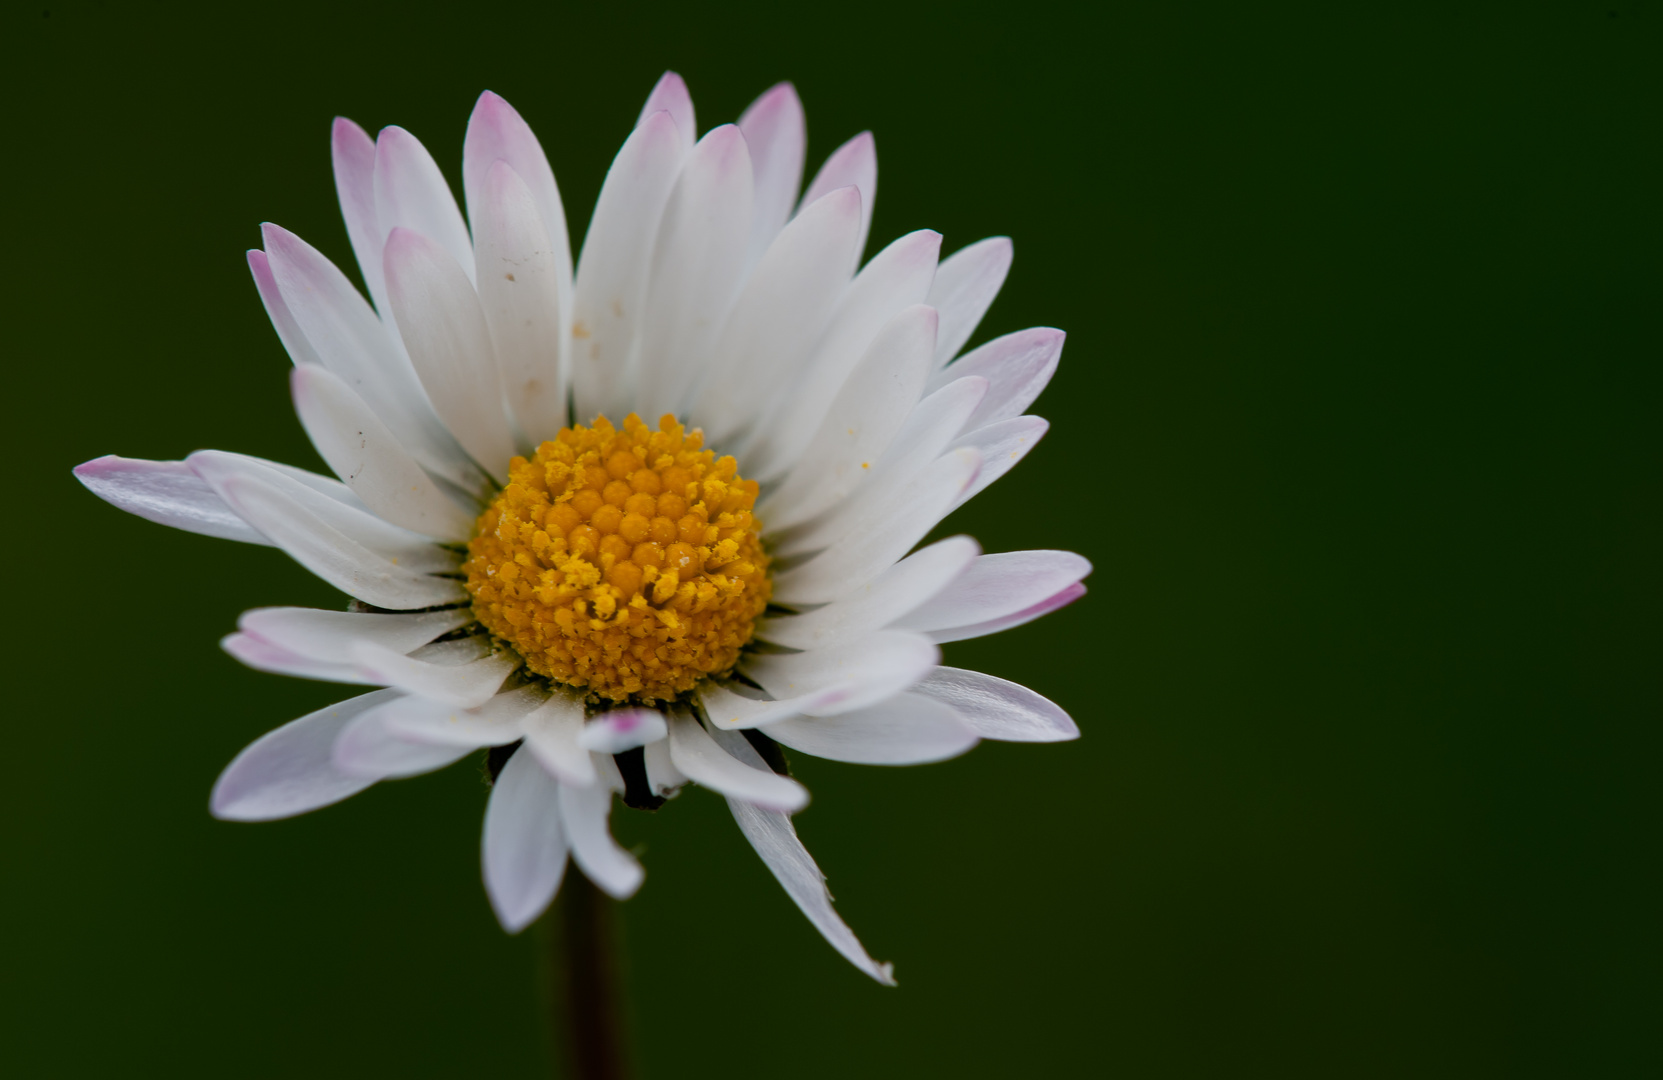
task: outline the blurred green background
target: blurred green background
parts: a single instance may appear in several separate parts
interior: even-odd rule
[[[216,648],[243,608],[342,601],[281,554],[167,530],[109,509],[71,479],[71,466],[105,452],[164,459],[215,446],[321,467],[288,406],[286,360],[243,266],[262,219],[283,223],[350,267],[328,167],[330,117],[409,127],[459,185],[461,133],[480,90],[504,93],[541,135],[580,237],[606,168],[660,71],[682,71],[709,128],[779,79],[794,79],[809,112],[810,168],[857,130],[875,129],[881,167],[872,246],[927,225],[953,249],[992,233],[1016,238],[1016,267],[976,340],[1041,323],[1070,331],[1061,372],[1035,410],[1054,422],[1046,443],[951,524],[994,549],[1070,547],[1096,563],[1084,602],[1020,631],[947,647],[948,661],[1023,681],[1070,709],[1085,738],[1055,746],[987,744],[946,765],[888,770],[794,759],[816,799],[798,825],[868,949],[896,963],[899,990],[877,987],[826,947],[753,856],[716,796],[693,789],[655,816],[619,809],[618,834],[644,850],[648,884],[624,909],[644,1076],[1631,1077],[1659,1068],[1659,490],[1661,10],[1608,3],[1469,6],[1009,5],[997,13],[971,5],[285,4],[249,8],[43,2],[5,10],[4,310],[14,612],[6,627],[9,738],[0,793],[0,1066],[8,1075],[539,1076],[551,1058],[535,995],[536,937],[502,935],[478,883],[478,834],[486,791],[476,764],[384,786],[310,817],[252,827],[211,820],[205,801],[218,770],[257,734],[351,691],[245,671]]]

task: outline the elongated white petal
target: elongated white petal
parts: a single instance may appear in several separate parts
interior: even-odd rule
[[[511,413],[526,438],[525,448],[532,448],[557,434],[567,421],[567,376],[565,354],[570,339],[565,324],[570,302],[569,286],[562,283],[560,264],[529,187],[505,161],[496,162],[480,182],[485,190],[469,199],[475,227],[478,292]]]
[[[210,803],[212,814],[225,820],[262,821],[290,817],[340,801],[372,785],[376,778],[343,773],[332,764],[332,748],[341,730],[356,717],[396,697],[396,691],[379,690],[322,708],[263,735],[237,755],[216,781]]]
[[[658,111],[644,118],[625,143],[606,176],[580,257],[573,302],[573,393],[577,423],[589,424],[600,413],[619,421],[630,409],[631,357],[645,320],[645,294],[649,274],[651,245],[659,229],[664,207],[692,140],[685,146],[670,112]]]
[[[915,692],[932,697],[955,707],[967,724],[982,738],[1007,741],[1044,742],[1069,740],[1079,737],[1079,729],[1065,711],[1039,694],[1018,684],[979,672],[939,666],[914,688]]]
[[[752,168],[742,134],[731,124],[712,129],[694,148],[668,198],[652,253],[644,323],[636,363],[635,411],[651,422],[664,413],[679,411],[692,382],[702,371],[740,288],[740,277],[749,242],[752,207]]]
[[[932,600],[956,581],[973,564],[980,552],[979,544],[967,536],[949,537],[914,553],[835,602],[806,613],[765,619],[756,629],[759,639],[799,649],[816,649],[852,640],[891,625],[914,630],[912,614],[919,608],[932,606]]]
[[[577,737],[577,746],[588,752],[610,755],[621,753],[663,739],[667,732],[664,716],[656,710],[644,708],[612,709],[586,722]]]
[[[384,318],[390,318],[382,262],[382,249],[386,233],[380,223],[375,200],[376,144],[359,125],[344,117],[336,117],[332,127],[331,150],[335,184],[350,242],[372,302]]]
[[[737,123],[748,144],[753,165],[755,195],[752,240],[747,265],[754,265],[770,245],[791,214],[801,184],[806,146],[806,125],[802,106],[793,86],[785,81],[771,88],[748,107]]]
[[[244,520],[184,462],[131,459],[108,455],[80,464],[72,472],[95,495],[114,506],[149,521],[213,537],[269,546],[273,542]]]
[[[285,304],[321,363],[351,385],[403,444],[425,467],[470,491],[478,490],[480,475],[439,420],[395,334],[391,332],[335,266],[298,237],[272,224],[261,226],[269,266]]]
[[[399,126],[384,127],[377,136],[374,187],[378,220],[384,245],[396,229],[412,230],[444,250],[470,280],[473,272],[472,247],[466,226],[453,195],[434,160],[419,140]],[[402,334],[406,325],[401,317],[398,322]]]
[[[548,243],[537,250],[547,258],[558,321],[552,328],[552,344],[558,351],[557,369],[564,374],[569,368],[569,331],[572,302],[573,268],[564,209],[553,171],[534,133],[513,107],[496,94],[486,90],[479,99],[469,121],[464,144],[463,173],[469,220],[473,224],[477,256],[482,222],[492,217],[490,206],[494,199],[490,174],[499,160],[522,181]],[[493,304],[485,282],[485,260],[480,258],[478,283],[488,311]],[[563,390],[557,402],[562,416],[566,408]],[[526,232],[535,238],[537,230],[527,225]],[[515,215],[516,221],[530,217],[522,212]],[[516,385],[511,377],[507,381],[511,393]],[[547,420],[548,406],[538,418]],[[528,430],[534,442],[541,437]]]
[[[973,498],[1016,465],[1046,434],[1050,424],[1041,417],[1021,416],[993,424],[955,440],[959,448],[973,450],[981,457],[982,467],[974,478],[961,492],[950,509],[955,509]]]
[[[280,289],[272,272],[267,254],[261,249],[251,249],[245,254],[263,306],[286,351],[296,365],[322,363],[282,296]]]
[[[787,606],[831,602],[869,581],[899,560],[944,517],[974,479],[981,464],[980,454],[972,449],[958,448],[931,464],[876,509],[869,528],[775,576],[774,599]]]
[[[938,321],[934,309],[919,304],[898,314],[873,342],[866,355],[832,401],[800,464],[792,470],[773,496],[758,507],[759,516],[778,529],[805,521],[847,496],[868,477],[872,466],[879,462],[919,401],[928,373]]]
[[[546,909],[558,890],[568,858],[569,849],[559,811],[558,784],[539,764],[534,756],[522,748],[509,759],[494,782],[485,816],[482,849],[483,875],[492,907],[504,929],[513,935],[531,924]]]
[[[728,797],[768,809],[790,813],[801,809],[808,804],[808,792],[799,782],[765,769],[743,763],[727,753],[695,719],[683,713],[671,716],[669,722],[669,745],[671,761],[678,770],[695,782],[719,792]]]
[[[294,651],[248,633],[235,633],[221,639],[221,647],[235,659],[253,669],[292,677],[353,684],[377,685],[382,681],[367,675],[353,663],[315,657]]]
[[[760,696],[753,697],[738,693],[734,689],[712,682],[704,683],[697,692],[706,718],[716,728],[732,730],[760,727],[786,717],[814,713],[841,705],[858,691],[861,685],[858,679],[832,685],[810,693],[782,699]],[[877,692],[891,692],[880,687]]]
[[[795,382],[808,351],[831,314],[854,269],[854,241],[860,218],[858,191],[852,187],[835,190],[807,208],[787,225],[767,250],[738,300],[710,358],[709,370],[687,413],[698,418],[711,439],[728,439],[747,428],[780,387]]]
[[[361,613],[293,607],[274,607],[246,610],[238,619],[239,630],[302,656],[342,663],[352,663],[351,650],[357,641],[371,641],[399,653],[409,653],[437,637],[468,623],[473,617],[469,608],[457,607],[428,612],[403,614]]]
[[[945,643],[995,634],[1035,620],[1072,603],[1087,593],[1086,586],[1080,583],[1075,583],[1042,600],[1017,611],[979,622],[929,631],[928,636],[937,643]]]
[[[662,797],[673,797],[679,788],[689,782],[689,778],[676,768],[671,757],[668,739],[646,744],[642,751],[649,784],[653,794]]]
[[[845,186],[854,186],[860,190],[862,219],[858,232],[856,247],[857,256],[864,251],[875,200],[877,164],[874,139],[870,131],[859,133],[830,155],[804,194],[799,212],[829,192]]]
[[[503,407],[503,393],[489,333],[476,293],[457,262],[433,242],[415,232],[400,228],[390,234],[384,256],[390,299],[416,372],[448,429],[481,467],[502,482],[515,449]]]
[[[521,724],[527,743],[546,769],[563,782],[581,785],[592,785],[599,782],[590,753],[579,746],[578,739],[584,724],[584,705],[580,695],[557,689],[544,704],[522,719]]]
[[[878,333],[901,311],[924,300],[934,275],[942,236],[932,230],[919,230],[891,243],[862,269],[844,293],[809,363],[801,369],[800,383],[787,387],[774,401],[769,411],[772,420],[746,452],[746,475],[761,480],[774,480],[799,460],[808,442],[818,429],[827,408]]]
[[[896,627],[928,632],[984,622],[1027,609],[1051,597],[1090,574],[1092,567],[1087,559],[1070,551],[1034,550],[981,555],[944,589],[897,621]]]
[[[684,80],[675,71],[665,71],[650,94],[638,119],[638,127],[643,126],[658,112],[665,112],[672,118],[679,132],[683,155],[691,152],[697,139],[694,106]]]
[[[398,707],[402,699],[396,696],[362,713],[343,726],[333,745],[331,759],[334,768],[344,775],[376,779],[404,778],[430,772],[447,766],[476,750],[476,746],[432,743],[409,739],[392,731],[384,724],[385,710]]]
[[[914,692],[903,692],[875,705],[829,718],[790,718],[768,725],[768,735],[788,748],[817,757],[860,764],[903,765],[940,761],[963,754],[980,740],[952,706]]]
[[[231,476],[216,490],[239,515],[253,523],[279,547],[319,577],[352,596],[374,606],[394,610],[409,610],[443,605],[466,599],[466,592],[458,582],[407,569],[349,537],[289,495],[256,478]]]
[[[559,786],[558,803],[574,860],[594,884],[616,899],[625,899],[634,894],[644,878],[644,872],[637,860],[614,841],[607,827],[613,796],[610,787],[599,785],[585,787],[567,783]]]
[[[297,414],[321,457],[379,518],[424,535],[451,541],[465,540],[472,530],[473,516],[444,494],[370,407],[339,376],[316,364],[298,365],[291,374],[291,386]]]
[[[453,706],[468,708],[482,705],[494,695],[507,677],[521,665],[518,656],[507,650],[462,663],[433,663],[416,656],[406,656],[372,642],[357,642],[352,649],[353,660],[366,675],[375,681],[402,689],[411,694]]]
[[[392,734],[418,742],[471,748],[508,745],[523,737],[523,720],[545,702],[549,694],[534,686],[526,686],[496,694],[477,708],[462,708],[427,698],[408,696],[381,709],[382,724]]]
[[[963,356],[936,374],[931,383],[932,388],[944,385],[952,379],[979,375],[989,381],[990,391],[974,414],[966,420],[963,430],[972,431],[1022,414],[1044,389],[1056,371],[1066,336],[1063,331],[1049,328],[1031,328],[992,340]]]
[[[1013,246],[1008,237],[992,237],[967,246],[941,262],[927,301],[941,311],[942,325],[936,353],[936,367],[945,366],[967,342],[1001,288],[1012,262]]]
[[[799,698],[843,688],[847,692],[836,702],[797,710],[808,715],[834,715],[872,704],[909,687],[927,675],[939,661],[940,650],[924,636],[910,632],[882,630],[859,640],[801,653],[752,655],[742,664],[743,673],[777,699]]]
[[[874,961],[861,946],[857,938],[835,912],[825,878],[799,839],[787,813],[771,811],[731,798],[728,805],[744,835],[792,899],[824,937],[845,958],[880,983],[895,986],[892,965]],[[740,733],[719,731],[712,736],[732,755],[756,768],[766,766]]]

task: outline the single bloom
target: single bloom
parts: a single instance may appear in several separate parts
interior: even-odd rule
[[[1042,550],[985,554],[965,535],[911,550],[944,518],[1008,470],[1045,434],[1046,421],[1024,413],[1055,372],[1065,335],[1054,329],[1020,330],[958,356],[1003,282],[1013,253],[1008,238],[982,240],[941,261],[937,232],[910,232],[861,265],[876,187],[875,142],[863,132],[832,153],[799,199],[806,141],[803,109],[791,84],[772,87],[738,119],[695,138],[694,106],[679,76],[661,78],[607,175],[574,271],[556,179],[534,134],[503,98],[481,95],[463,145],[465,219],[432,157],[408,131],[335,121],[332,150],[338,197],[370,302],[312,246],[274,224],[247,258],[262,302],[294,363],[291,392],[303,428],[338,479],[231,452],[201,451],[174,463],[103,456],[74,470],[94,494],[143,518],[195,532],[278,548],[354,599],[347,611],[273,607],[245,612],[224,649],[264,672],[381,687],[280,726],[243,750],[218,779],[210,805],[219,818],[268,821],[318,809],[384,780],[435,770],[486,747],[495,779],[484,819],[485,888],[502,926],[515,933],[549,906],[570,858],[603,891],[622,899],[641,886],[643,868],[608,832],[613,801],[654,809],[690,781],[722,793],[745,835],[799,907],[839,952],[878,981],[893,982],[842,921],[790,818],[809,801],[778,748],[845,762],[899,765],[950,759],[981,740],[1056,741],[1078,736],[1070,717],[1037,693],[994,676],[941,666],[939,644],[1018,626],[1079,598],[1090,564],[1075,553]]]

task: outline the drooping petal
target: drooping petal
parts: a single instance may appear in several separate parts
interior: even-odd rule
[[[508,676],[521,665],[518,655],[507,649],[459,663],[434,662],[420,653],[408,656],[374,643],[361,641],[353,644],[352,659],[364,673],[375,681],[402,689],[408,693],[456,707],[470,708],[482,705],[494,695]]]
[[[240,821],[267,821],[293,816],[340,801],[372,785],[377,778],[347,774],[335,768],[331,750],[341,730],[360,715],[398,696],[396,691],[379,690],[322,708],[265,734],[239,753],[220,775],[214,787],[209,807],[217,818]]]
[[[490,335],[478,297],[461,266],[440,247],[416,232],[398,227],[390,235],[383,255],[390,297],[413,366],[446,427],[481,467],[500,481],[506,480],[508,464],[516,451],[503,408],[503,392]]]
[[[937,643],[945,643],[995,634],[1035,620],[1072,603],[1087,593],[1086,586],[1081,583],[1075,583],[1042,600],[1017,611],[980,622],[929,631],[928,636]]]
[[[567,421],[567,381],[566,354],[570,337],[566,329],[570,300],[569,282],[563,283],[555,246],[546,231],[531,190],[507,162],[497,161],[480,182],[484,190],[476,196],[470,193],[470,209],[474,222],[478,292],[510,410],[526,440],[523,447],[534,447],[557,434]]]
[[[662,797],[671,797],[689,781],[688,777],[676,768],[671,757],[668,739],[646,744],[643,756],[649,784],[653,794]]]
[[[936,699],[905,691],[873,706],[827,718],[790,718],[768,725],[768,735],[790,749],[826,759],[863,764],[902,765],[941,761],[965,753],[980,740],[954,708]]]
[[[610,835],[608,822],[613,796],[612,790],[605,785],[582,786],[566,783],[559,785],[558,803],[574,859],[592,882],[615,899],[626,899],[638,889],[644,877],[644,871],[634,856],[620,847]]]
[[[740,288],[740,277],[749,242],[752,207],[752,168],[744,139],[734,125],[713,128],[694,148],[669,195],[652,252],[645,315],[636,365],[635,411],[651,422],[664,413],[679,411],[691,384],[703,370]]]
[[[403,778],[423,774],[448,766],[475,750],[476,746],[432,743],[409,739],[392,731],[384,722],[386,709],[398,707],[402,698],[396,696],[365,711],[343,726],[333,745],[331,759],[334,768],[344,775],[376,779]]]
[[[795,381],[811,347],[832,312],[853,271],[854,239],[859,220],[859,194],[853,187],[834,190],[801,213],[779,233],[743,289],[711,354],[709,368],[688,409],[713,439],[725,440],[748,428],[779,387]]]
[[[1063,331],[1049,328],[1030,328],[989,341],[936,373],[931,383],[932,390],[956,378],[980,375],[988,380],[991,389],[975,413],[966,420],[963,430],[972,431],[1022,414],[1044,389],[1056,371],[1066,336]]]
[[[608,711],[597,716],[585,723],[577,737],[577,745],[586,752],[614,755],[663,739],[668,734],[664,716],[653,708],[622,708]]]
[[[643,126],[658,112],[665,112],[672,118],[678,130],[684,155],[692,151],[697,137],[694,106],[684,80],[675,71],[665,71],[651,92],[638,119],[637,126]]]
[[[1021,685],[979,672],[942,666],[937,668],[925,679],[914,687],[914,691],[953,706],[969,726],[983,738],[1006,741],[1043,742],[1070,740],[1079,737],[1079,730],[1067,713],[1044,697]]]
[[[377,517],[421,534],[444,540],[465,540],[472,530],[473,516],[442,492],[370,407],[338,376],[317,364],[298,365],[291,373],[291,386],[298,416],[321,457]]]
[[[78,480],[100,498],[114,506],[149,521],[213,537],[269,546],[274,543],[245,521],[184,462],[131,459],[108,455],[81,464],[72,471]]]
[[[483,876],[492,907],[504,929],[513,935],[531,924],[549,905],[559,888],[569,851],[559,811],[559,785],[539,764],[534,755],[522,749],[512,755],[495,780],[485,814],[482,850]]]
[[[864,131],[849,140],[830,155],[808,187],[799,208],[799,213],[827,193],[842,187],[853,186],[859,189],[862,219],[857,234],[856,255],[863,253],[870,226],[875,199],[877,165],[874,138],[870,131]]]
[[[883,630],[857,640],[807,652],[787,654],[755,654],[742,661],[741,671],[777,699],[799,698],[845,687],[848,692],[835,702],[797,710],[810,715],[834,715],[872,704],[910,686],[926,676],[939,661],[940,650],[923,635],[903,631]]]
[[[384,318],[390,318],[382,261],[382,249],[386,233],[380,224],[375,201],[376,144],[359,125],[344,117],[336,117],[333,123],[331,145],[335,184],[350,242],[373,305]]]
[[[980,552],[979,544],[967,536],[950,537],[911,554],[869,582],[833,603],[803,614],[781,616],[765,620],[757,627],[757,636],[763,640],[803,650],[822,648],[859,638],[890,625],[914,630],[912,614],[921,606],[932,606],[932,599],[953,584],[973,564]]]
[[[738,121],[738,126],[749,147],[753,165],[755,195],[752,240],[747,265],[754,265],[789,218],[801,184],[806,146],[806,126],[802,105],[792,84],[784,81],[769,89],[747,108]]]
[[[943,456],[896,491],[895,495],[875,509],[872,526],[841,543],[777,574],[774,583],[774,599],[782,605],[801,605],[831,602],[865,584],[899,560],[947,514],[961,494],[972,482],[981,466],[981,455],[973,449],[959,448]]]
[[[584,722],[584,705],[580,694],[556,690],[544,704],[521,720],[521,726],[528,745],[546,769],[563,782],[585,786],[599,783],[590,753],[577,744]]]
[[[239,630],[299,655],[342,663],[352,663],[351,650],[357,641],[372,641],[395,652],[407,653],[472,620],[472,612],[464,606],[428,612],[385,614],[362,613],[294,607],[272,607],[247,610],[238,619]]]
[[[377,685],[381,681],[367,675],[353,663],[315,657],[294,651],[248,633],[235,633],[221,639],[221,647],[231,656],[247,666],[256,670],[292,677],[353,684]]]
[[[728,805],[744,835],[791,898],[840,955],[882,984],[895,985],[892,965],[873,961],[853,933],[835,912],[825,878],[797,836],[789,814],[767,810],[749,803],[729,798]],[[762,760],[739,733],[718,731],[713,735],[730,754],[754,767],[765,767]]]
[[[645,321],[645,292],[649,275],[651,246],[659,228],[665,204],[688,150],[670,113],[661,110],[645,117],[625,143],[606,176],[580,257],[573,302],[573,393],[577,422],[588,425],[600,413],[618,420],[630,410],[632,354]]]
[[[941,262],[926,302],[940,309],[942,322],[936,353],[936,368],[945,366],[967,342],[999,291],[1010,268],[1013,256],[1013,246],[1009,237],[992,237],[967,246]]]
[[[522,737],[523,720],[546,700],[548,695],[536,686],[526,686],[497,694],[476,708],[461,708],[428,698],[408,696],[383,708],[380,713],[385,730],[396,736],[424,743],[472,748],[509,745]]]
[[[725,796],[768,809],[790,813],[802,809],[809,801],[808,791],[796,780],[739,761],[725,751],[693,717],[684,713],[678,713],[669,717],[669,744],[670,758],[676,769],[695,782],[719,792]]]
[[[383,246],[397,229],[413,231],[445,251],[471,282],[473,271],[472,247],[467,229],[455,199],[436,163],[421,142],[403,128],[389,125],[377,135],[374,190]],[[397,319],[402,334],[407,332],[403,318]]]
[[[931,632],[972,625],[1004,617],[1038,605],[1089,575],[1092,568],[1088,559],[1069,551],[1032,550],[982,555],[927,602],[897,620],[897,628]]]
[[[311,345],[284,299],[271,269],[269,258],[263,250],[251,249],[245,254],[263,306],[286,351],[296,365],[320,364],[321,360]]]
[[[969,501],[1016,465],[1048,432],[1049,422],[1037,416],[1020,416],[993,424],[955,440],[959,448],[976,451],[982,462],[980,470],[958,495],[949,512]]]

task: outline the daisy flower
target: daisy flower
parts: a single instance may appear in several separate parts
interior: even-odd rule
[[[465,218],[431,156],[408,131],[334,122],[332,150],[339,199],[369,301],[316,248],[270,223],[248,260],[261,300],[293,362],[292,395],[301,423],[336,479],[232,452],[202,451],[172,463],[104,456],[75,469],[94,494],[145,519],[212,536],[277,547],[354,600],[347,611],[268,607],[244,613],[224,649],[259,671],[381,687],[280,726],[239,753],[216,782],[210,806],[221,819],[272,820],[320,808],[386,779],[432,771],[486,747],[495,780],[485,814],[482,861],[487,894],[504,928],[518,932],[551,903],[569,859],[603,891],[622,899],[641,886],[643,867],[608,832],[613,801],[653,809],[690,782],[714,789],[785,890],[837,950],[876,980],[892,982],[833,910],[823,877],[791,825],[809,794],[789,773],[780,748],[839,761],[897,765],[950,759],[984,738],[1048,742],[1078,735],[1066,713],[1030,689],[984,674],[941,666],[939,644],[1017,626],[1077,599],[1090,564],[1059,550],[985,554],[964,535],[912,550],[938,523],[1014,465],[1045,434],[1046,421],[1024,413],[1056,370],[1064,334],[1047,328],[1015,332],[958,356],[1005,278],[1013,251],[1007,238],[986,239],[939,261],[941,236],[925,229],[900,237],[860,267],[876,190],[875,142],[862,133],[833,152],[799,199],[806,125],[792,86],[771,88],[738,119],[697,138],[692,100],[673,72],[658,83],[607,175],[574,272],[560,192],[539,141],[507,101],[486,92],[471,115],[463,148]]]

